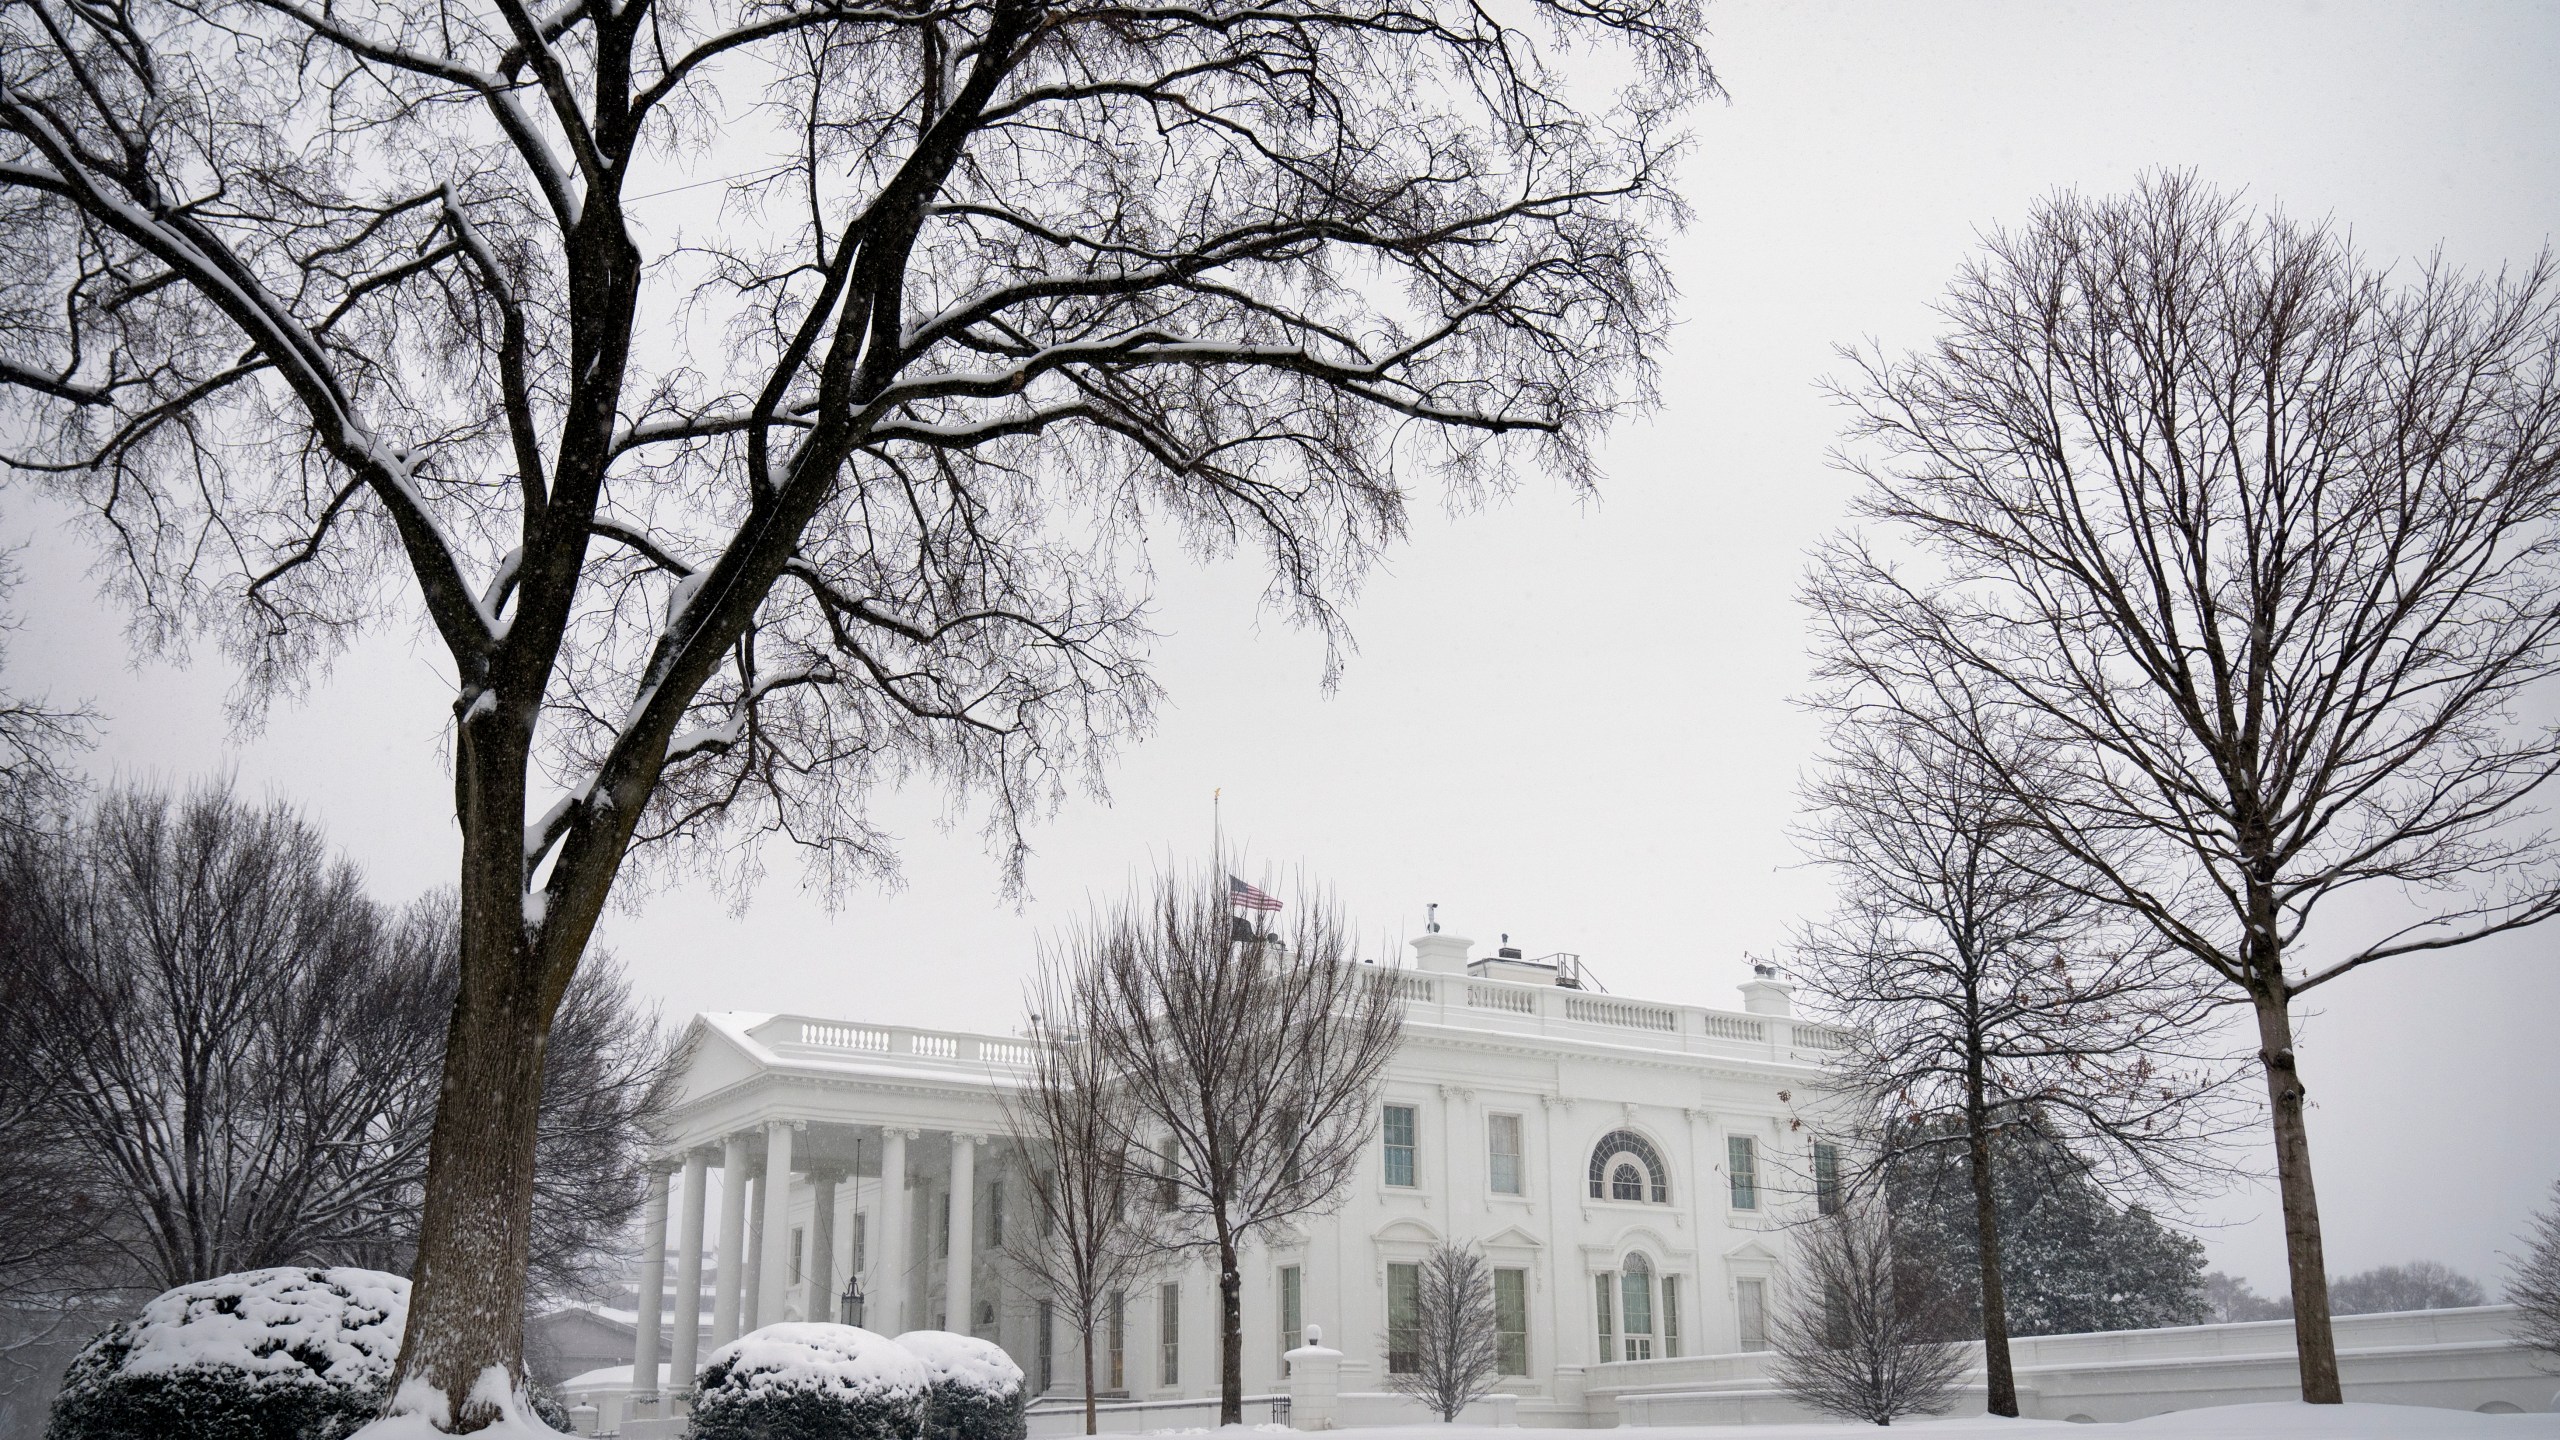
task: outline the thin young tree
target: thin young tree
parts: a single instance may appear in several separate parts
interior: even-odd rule
[[[1434,1245],[1416,1266],[1415,1323],[1409,1334],[1388,1337],[1389,1349],[1408,1348],[1413,1358],[1412,1369],[1389,1375],[1390,1388],[1420,1401],[1447,1423],[1452,1423],[1465,1407],[1491,1391],[1500,1370],[1500,1338],[1491,1270],[1476,1247],[1443,1241]]]
[[[2506,1299],[2518,1308],[2516,1335],[2537,1352],[2546,1368],[2560,1370],[2560,1183],[2554,1183],[2549,1204],[2532,1217],[2521,1255],[2513,1257]]]
[[[1383,1072],[1402,1036],[1403,1007],[1388,972],[1358,963],[1348,929],[1325,895],[1301,888],[1282,924],[1244,924],[1232,913],[1230,878],[1221,864],[1206,870],[1163,870],[1069,939],[1061,951],[1076,978],[1075,1023],[1130,1098],[1125,1148],[1157,1195],[1172,1246],[1214,1259],[1220,1298],[1221,1424],[1242,1423],[1242,1249],[1300,1218],[1333,1210],[1376,1130],[1375,1102]]]
[[[75,788],[70,756],[91,745],[94,716],[83,707],[57,705],[44,697],[15,693],[7,684],[7,635],[19,625],[14,616],[0,609],[0,831],[21,830],[40,823],[63,804]],[[12,555],[0,551],[0,604],[5,604],[20,579]]]
[[[2024,227],[1994,232],[1943,301],[1944,337],[1908,358],[1855,354],[1851,466],[1869,482],[1859,507],[1899,548],[1846,537],[1825,549],[1813,584],[1824,672],[1843,716],[1917,716],[1999,778],[2102,897],[2148,923],[2251,1014],[2271,1119],[2305,1399],[2341,1399],[2293,1009],[2299,998],[2366,966],[2541,923],[2560,912],[2560,857],[2532,806],[2560,760],[2560,728],[2524,717],[2560,668],[2560,291],[2551,258],[2487,278],[2432,260],[2395,275],[2367,263],[2338,228],[2252,211],[2184,174],[2160,174],[2117,199],[2061,194],[2039,204]],[[2362,891],[2399,913],[2357,927],[2311,926],[2331,898]],[[2014,735],[2032,737],[2033,774],[2005,766]]]
[[[1053,958],[1045,963],[1031,990],[1035,1057],[1022,1087],[1004,1096],[1010,1131],[1024,1147],[1028,1209],[1035,1223],[1010,1231],[1006,1248],[1016,1284],[1063,1316],[1079,1338],[1086,1434],[1098,1433],[1095,1335],[1105,1326],[1111,1297],[1132,1291],[1165,1267],[1167,1251],[1148,1223],[1154,1215],[1142,1177],[1144,1159],[1129,1152],[1137,1126],[1129,1086],[1117,1082],[1099,1047],[1077,1030],[1076,977]]]
[[[507,0],[23,0],[0,10],[0,388],[11,421],[5,462],[83,511],[148,642],[212,633],[242,668],[244,710],[300,687],[373,622],[424,623],[448,673],[464,970],[439,1118],[401,1377],[449,1397],[465,1430],[497,1413],[468,1396],[487,1366],[518,1370],[541,1057],[551,1023],[626,861],[752,874],[761,834],[786,835],[830,885],[884,871],[892,855],[866,804],[881,784],[915,778],[979,803],[1014,881],[1024,825],[1148,725],[1156,692],[1145,661],[1149,543],[1267,557],[1274,606],[1340,642],[1344,598],[1402,531],[1413,486],[1491,493],[1531,466],[1584,488],[1608,420],[1649,400],[1671,294],[1656,242],[1682,213],[1672,182],[1678,113],[1712,87],[1695,0],[1481,6],[1133,5],[1116,0],[712,0],[705,5]],[[1614,60],[1557,68],[1552,46]]]
[[[1919,724],[1844,715],[1806,792],[1805,848],[1836,880],[1834,912],[1800,932],[1794,965],[1816,1006],[1850,1038],[1826,1085],[1847,1102],[1842,1113],[1868,1117],[1860,1142],[1849,1147],[1870,1181],[1961,1180],[1970,1199],[1989,1414],[2018,1415],[1998,1198],[2024,1177],[2000,1174],[2001,1164],[2036,1155],[2069,1156],[2071,1173],[2052,1180],[2094,1179],[2115,1189],[2182,1192],[2212,1171],[2222,1122],[2215,1103],[2229,1072],[2199,1052],[2212,1001],[2184,972],[2191,961],[2089,894],[2070,858],[2043,836],[1993,771]]]
[[[1956,1340],[1964,1327],[1947,1290],[1926,1266],[1901,1252],[1888,1211],[1870,1199],[1854,1201],[1798,1231],[1769,1332],[1772,1378],[1789,1396],[1820,1412],[1885,1427],[1902,1416],[1943,1414],[1949,1408],[1968,1367],[1967,1348]]]

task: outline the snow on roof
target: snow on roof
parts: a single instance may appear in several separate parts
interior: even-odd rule
[[[753,1392],[792,1390],[826,1386],[857,1394],[922,1396],[930,1378],[922,1361],[903,1345],[868,1330],[837,1324],[813,1322],[770,1325],[735,1340],[712,1354],[706,1368],[731,1363],[730,1386]]]
[[[935,1383],[952,1381],[974,1390],[993,1392],[1016,1391],[1022,1388],[1025,1374],[1000,1346],[981,1338],[940,1330],[906,1331],[895,1342],[917,1356]]]
[[[633,1381],[634,1364],[597,1368],[565,1379],[555,1388],[565,1393],[595,1390],[614,1391],[627,1390]],[[670,1386],[671,1363],[661,1362],[658,1366],[658,1389],[663,1391]]]
[[[400,1349],[410,1288],[406,1278],[371,1270],[340,1266],[332,1269],[277,1268],[237,1273],[178,1287],[149,1301],[130,1333],[131,1348],[122,1368],[128,1374],[164,1373],[200,1367],[222,1366],[266,1374],[315,1373],[342,1385],[387,1379]]]

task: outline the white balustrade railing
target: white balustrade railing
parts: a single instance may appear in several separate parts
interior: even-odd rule
[[[1568,1019],[1587,1023],[1675,1034],[1678,1030],[1678,1011],[1671,1008],[1580,994],[1568,994],[1565,999],[1565,1012]]]
[[[1702,1012],[1700,1016],[1702,1033],[1711,1038],[1763,1044],[1767,1038],[1767,1022],[1741,1016],[1708,1012]]]
[[[1472,983],[1467,988],[1467,1005],[1471,1008],[1496,1010],[1522,1014],[1535,1014],[1536,1008],[1534,993],[1527,989]]]

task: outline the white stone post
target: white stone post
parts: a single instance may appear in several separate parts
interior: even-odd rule
[[[765,1138],[765,1169],[762,1184],[762,1247],[755,1329],[781,1321],[789,1284],[789,1227],[793,1138],[793,1126],[789,1121],[768,1121]]]
[[[958,1334],[974,1334],[974,1315],[972,1291],[974,1242],[974,1153],[983,1136],[954,1133],[951,1138],[950,1215],[951,1238],[946,1263],[945,1290],[946,1328]]]
[[[1304,1328],[1303,1345],[1286,1353],[1289,1378],[1290,1428],[1310,1431],[1335,1429],[1338,1423],[1342,1351],[1323,1346],[1320,1325],[1309,1324]]]
[[[669,1388],[675,1398],[688,1393],[698,1372],[701,1274],[704,1238],[707,1180],[705,1158],[698,1149],[687,1152],[684,1165],[672,1356]],[[674,1402],[672,1396],[668,1408],[671,1414]]]
[[[803,1318],[816,1322],[830,1322],[839,1319],[832,1271],[836,1244],[837,1176],[831,1171],[812,1171],[811,1178],[813,1197],[812,1218],[807,1247],[806,1299]]]
[[[906,1184],[906,1145],[916,1132],[899,1129],[885,1129],[881,1173],[881,1196],[873,1238],[876,1260],[874,1281],[865,1288],[881,1313],[871,1328],[885,1335],[899,1334],[906,1327],[907,1252],[910,1228]]]
[[[752,1180],[746,1208],[746,1246],[741,1285],[742,1289],[735,1334],[742,1335],[758,1328],[764,1246],[764,1207],[761,1201],[768,1190],[761,1176]]]
[[[716,1349],[737,1337],[745,1262],[747,1207],[747,1142],[744,1134],[726,1137],[722,1161],[721,1230],[716,1264],[713,1345]]]
[[[644,1247],[638,1285],[634,1365],[630,1395],[638,1405],[652,1405],[657,1399],[662,1295],[664,1286],[669,1174],[662,1165],[653,1164],[648,1176],[641,1239]]]

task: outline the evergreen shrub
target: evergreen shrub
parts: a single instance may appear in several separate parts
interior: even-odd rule
[[[930,1381],[922,1362],[896,1342],[858,1327],[821,1323],[768,1325],[714,1352],[694,1387],[691,1440],[918,1440]]]
[[[1024,1374],[1000,1346],[985,1340],[948,1331],[915,1331],[900,1335],[897,1343],[916,1355],[927,1371],[930,1385],[920,1440],[1024,1440],[1026,1429]]]
[[[149,1302],[138,1319],[119,1322],[88,1343],[73,1360],[46,1427],[46,1440],[339,1440],[375,1417],[382,1407],[401,1342],[409,1287],[405,1278],[343,1266],[332,1269],[277,1268],[229,1275],[172,1289]]]

